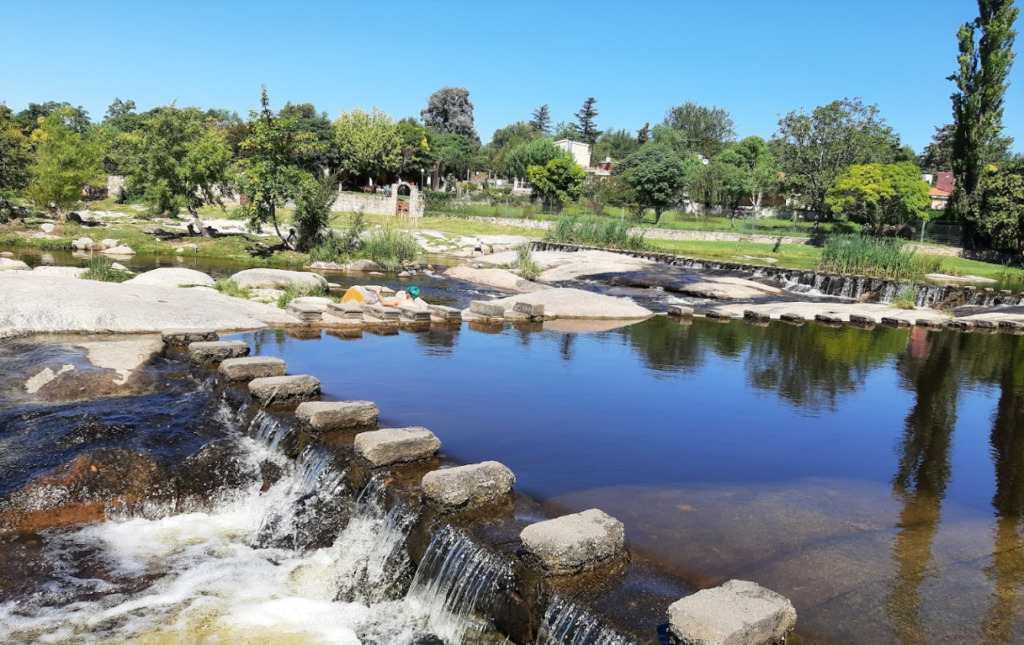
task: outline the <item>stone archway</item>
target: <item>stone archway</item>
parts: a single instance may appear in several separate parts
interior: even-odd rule
[[[396,203],[395,212],[396,216],[410,216],[412,203],[415,198],[415,188],[407,182],[402,182],[394,185],[393,189]]]

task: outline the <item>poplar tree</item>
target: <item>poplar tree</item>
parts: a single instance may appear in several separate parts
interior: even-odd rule
[[[957,71],[947,79],[956,83],[956,91],[951,95],[954,123],[952,161],[955,183],[950,205],[953,214],[975,227],[985,215],[980,208],[980,183],[986,165],[993,162],[1001,141],[1003,100],[1014,55],[1012,48],[1016,34],[1012,27],[1019,12],[1011,0],[979,0],[979,17],[972,22],[961,25],[958,34],[959,50]],[[970,234],[965,234],[965,243],[970,243]]]

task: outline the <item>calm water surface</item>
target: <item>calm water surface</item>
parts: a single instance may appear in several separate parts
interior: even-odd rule
[[[1024,525],[1024,350],[1018,337],[904,330],[718,324],[700,319],[686,326],[661,317],[634,326],[598,333],[526,332],[507,326],[494,334],[467,329],[341,339],[324,333],[302,340],[277,330],[243,335],[261,354],[284,357],[291,373],[311,373],[322,379],[325,398],[375,400],[381,408],[381,426],[425,425],[442,438],[444,455],[458,463],[498,459],[515,471],[520,489],[569,512],[597,506],[624,521],[631,546],[693,582],[712,585],[733,577],[755,580],[790,597],[801,614],[796,642],[893,643],[968,642],[1024,642]]]

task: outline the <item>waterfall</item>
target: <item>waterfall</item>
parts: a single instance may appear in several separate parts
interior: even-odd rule
[[[607,627],[583,608],[555,595],[548,605],[534,645],[632,645],[632,642]]]
[[[489,621],[477,615],[476,611],[490,607],[500,587],[509,585],[512,577],[511,567],[499,557],[475,543],[458,530],[445,525],[433,538],[417,570],[408,595],[409,599],[420,604],[425,615],[428,629],[449,644],[463,643],[467,634],[479,634],[489,627]]]
[[[261,410],[253,417],[249,427],[249,434],[258,442],[264,445],[272,452],[277,451],[280,447],[283,441],[292,433],[291,429],[279,423],[276,419],[269,415],[265,411]]]

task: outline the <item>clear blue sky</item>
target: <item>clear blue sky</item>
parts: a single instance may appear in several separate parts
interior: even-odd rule
[[[378,107],[396,118],[420,114],[430,93],[445,85],[468,87],[475,109],[477,128],[486,143],[495,129],[530,116],[531,110],[547,102],[555,121],[571,119],[586,97],[597,97],[598,127],[638,129],[647,121],[658,123],[668,108],[689,100],[726,109],[733,115],[738,135],[772,136],[780,116],[796,108],[808,109],[848,96],[879,105],[882,115],[918,153],[929,142],[934,127],[951,121],[950,101],[958,25],[977,16],[975,0],[860,0],[572,1],[358,2],[234,0],[0,0],[0,100],[17,112],[30,102],[65,101],[84,106],[97,122],[115,97],[135,100],[142,111],[167,103],[233,109],[242,115],[259,105],[260,84],[267,84],[273,106],[309,101],[333,118],[343,110]],[[1016,139],[1015,150],[1024,151],[1024,56],[1018,56],[1005,102],[1004,132]]]

